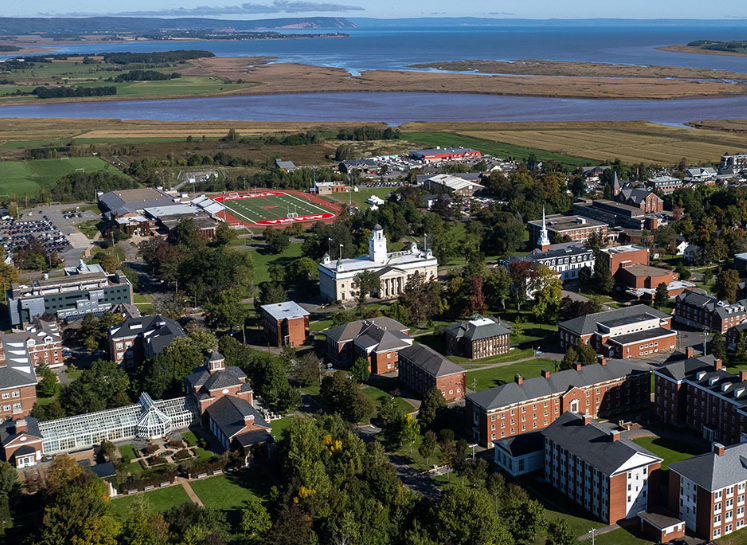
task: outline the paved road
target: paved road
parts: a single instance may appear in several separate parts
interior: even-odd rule
[[[562,297],[569,297],[571,300],[576,301],[584,302],[589,301],[589,298],[578,293],[573,291],[562,290]],[[613,308],[609,306],[604,304],[601,307],[605,310],[610,310]]]

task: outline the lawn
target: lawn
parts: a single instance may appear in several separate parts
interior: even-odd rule
[[[271,432],[275,437],[279,439],[282,435],[283,431],[289,427],[296,418],[295,416],[290,416],[271,421],[270,423],[271,427]]]
[[[190,431],[188,431],[181,433],[181,434],[182,439],[186,442],[188,446],[194,446],[196,445],[198,441],[197,437],[194,432]]]
[[[140,457],[140,454],[135,451],[134,445],[130,444],[126,444],[118,447],[119,453],[122,458],[126,458],[132,460],[136,458]]]
[[[131,506],[137,496],[144,495],[151,507],[148,512],[163,512],[169,509],[190,501],[186,492],[181,485],[173,485],[168,487],[128,496],[112,499],[110,503],[110,513],[120,521],[124,521],[127,517]]]
[[[0,179],[2,179],[2,186],[1,193],[19,196],[26,194],[33,197],[42,189],[49,187],[56,181],[65,176],[77,172],[107,172],[127,177],[124,173],[97,157],[73,157],[61,159],[45,159],[25,161],[0,161]]]
[[[653,545],[653,542],[649,540],[639,532],[637,528],[620,528],[604,534],[599,535],[595,537],[595,545]],[[587,543],[591,543],[590,539]]]
[[[102,223],[100,219],[95,219],[82,222],[75,227],[88,238],[93,239],[95,235],[100,231],[98,225]]]
[[[252,497],[263,497],[269,491],[271,484],[269,477],[262,466],[243,470],[235,473],[221,475],[191,482],[191,487],[206,507],[226,512],[230,522],[235,525],[239,522],[244,502]]]
[[[690,458],[696,455],[706,452],[701,449],[693,442],[679,441],[671,439],[659,437],[645,437],[632,440],[637,444],[645,448],[663,459],[662,469],[667,469],[670,464]]]
[[[479,370],[468,371],[466,374],[466,380],[467,388],[473,390],[480,391],[494,387],[504,382],[509,382],[513,381],[516,374],[520,374],[523,378],[527,379],[540,376],[540,370],[545,369],[552,373],[556,371],[556,361],[542,358],[537,358],[532,360],[505,366]]]
[[[351,196],[353,204],[364,209],[368,208],[370,205],[365,202],[373,195],[375,195],[386,201],[391,193],[397,190],[397,187],[389,187],[367,188],[360,187],[358,192],[353,191]],[[340,201],[348,202],[348,194],[338,194],[334,196]]]
[[[372,417],[376,415],[376,409],[382,406],[383,401],[388,397],[393,397],[385,391],[374,386],[368,386],[362,390],[364,395],[373,403],[375,409]],[[413,406],[403,398],[394,396],[395,403],[402,412],[409,413],[415,410]]]
[[[522,359],[531,358],[534,354],[534,350],[530,348],[524,349],[516,349],[514,348],[507,353],[480,359],[472,359],[456,356],[449,356],[449,359],[466,368],[478,369],[483,366],[498,363],[502,363],[516,361]]]
[[[268,268],[270,264],[274,263],[286,267],[294,260],[302,256],[302,243],[296,243],[290,245],[282,254],[271,254],[262,250],[251,250],[251,255],[254,267],[254,282],[258,285],[264,282],[270,282],[270,278]]]

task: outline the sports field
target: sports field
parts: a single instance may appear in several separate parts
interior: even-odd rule
[[[225,206],[229,216],[225,219],[231,223],[237,220],[247,225],[276,226],[304,222],[331,220],[336,216],[335,212],[307,194],[282,191],[264,191],[229,193],[212,198]]]
[[[29,196],[34,196],[42,189],[48,187],[63,176],[77,172],[94,172],[105,171],[127,177],[121,171],[97,157],[72,157],[64,159],[48,159],[24,161],[0,161],[0,195],[14,195],[21,198],[25,193]]]

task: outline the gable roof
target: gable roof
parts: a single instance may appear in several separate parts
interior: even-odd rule
[[[690,480],[709,491],[715,491],[742,481],[747,480],[747,442],[726,447],[722,456],[713,452],[704,454],[670,464],[669,469]]]
[[[671,318],[671,316],[645,305],[636,305],[582,316],[562,322],[557,325],[577,335],[587,335],[592,334],[598,331],[598,324],[602,322],[606,323],[621,320],[629,320],[637,318],[643,319],[658,318],[660,319]]]
[[[145,316],[134,318],[129,318],[117,325],[111,327],[109,333],[112,339],[116,339],[142,336],[144,343],[150,345],[154,354],[162,353],[165,348],[178,337],[186,337],[186,333],[180,324],[174,320],[158,315],[153,316]]]
[[[637,455],[642,455],[648,458],[647,464],[664,461],[663,459],[623,437],[613,442],[610,430],[593,421],[584,425],[584,417],[567,411],[541,432],[544,437],[563,447],[567,451],[572,453],[607,475],[611,476]]]
[[[439,377],[466,372],[462,367],[454,363],[426,345],[419,344],[415,344],[399,351],[399,355],[400,361],[404,358],[433,377]]]
[[[365,349],[371,348],[373,351],[378,352],[401,349],[413,344],[413,340],[406,334],[396,330],[390,331],[382,328],[374,324],[369,324],[354,341],[355,344]]]
[[[543,450],[545,441],[541,431],[536,431],[522,434],[494,441],[495,448],[499,448],[514,457],[524,455]]]
[[[259,428],[270,428],[270,426],[253,406],[249,402],[244,399],[232,396],[223,396],[218,400],[207,408],[206,411],[210,418],[229,440],[232,439],[249,425],[257,426]],[[253,420],[247,421],[247,417],[253,417]]]
[[[718,317],[723,318],[729,317],[735,313],[743,313],[747,311],[747,300],[742,300],[738,301],[734,304],[730,304],[710,295],[696,292],[692,290],[686,290],[677,296],[678,301],[685,305],[701,308],[710,312],[715,313]]]
[[[38,419],[29,416],[25,418],[28,431],[20,434],[16,433],[16,421],[12,420],[8,420],[0,424],[0,444],[5,445],[18,438],[24,435],[36,438],[42,438],[38,425]]]
[[[654,372],[668,376],[678,381],[683,380],[691,376],[695,376],[700,371],[706,371],[711,369],[715,369],[715,362],[716,358],[711,355],[695,358],[689,358],[685,360],[678,361],[670,364],[658,367]]]
[[[184,379],[196,392],[203,388],[211,390],[226,388],[243,384],[247,386],[242,379],[246,379],[246,375],[240,368],[233,366],[226,367],[225,370],[210,373],[207,366],[203,366],[195,369],[193,373]]]
[[[634,367],[628,362],[613,360],[604,365],[598,364],[582,366],[580,370],[570,369],[551,374],[548,378],[536,377],[522,380],[522,384],[511,382],[478,392],[468,394],[467,398],[475,404],[486,410],[491,410],[540,397],[563,393],[574,387],[582,387],[625,377],[634,374],[649,373]]]
[[[352,341],[372,324],[380,328],[391,331],[396,331],[404,333],[408,331],[408,327],[393,319],[383,316],[365,320],[359,320],[355,321],[328,329],[325,333],[327,339],[336,342],[345,342]]]

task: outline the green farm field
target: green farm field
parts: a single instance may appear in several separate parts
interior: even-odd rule
[[[113,166],[96,157],[75,157],[67,159],[45,159],[25,161],[0,161],[0,194],[21,196],[25,194],[32,196],[66,175],[78,172],[99,172],[104,171],[125,176]]]

